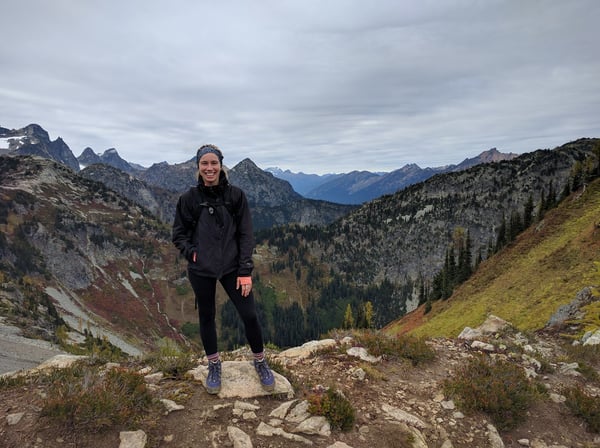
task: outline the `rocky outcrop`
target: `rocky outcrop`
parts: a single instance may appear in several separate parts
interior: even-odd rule
[[[262,390],[246,349],[228,353],[223,365],[223,388],[219,396],[210,396],[204,390],[206,359],[199,359],[197,367],[188,372],[188,384],[173,384],[172,380],[149,367],[138,368],[150,389],[158,396],[166,394],[173,398],[162,398],[165,416],[150,432],[142,428],[132,428],[119,434],[120,448],[147,448],[150,439],[162,441],[167,446],[225,446],[242,447],[265,446],[351,448],[410,446],[414,448],[490,447],[527,446],[539,448],[565,448],[575,446],[593,446],[600,441],[600,437],[588,432],[575,420],[575,426],[565,426],[570,420],[562,391],[563,385],[578,381],[575,367],[556,360],[561,349],[552,341],[533,339],[518,332],[507,322],[496,316],[491,316],[478,327],[465,330],[461,340],[434,340],[427,342],[436,354],[436,362],[417,368],[372,357],[350,337],[312,341],[302,346],[268,354],[272,362],[285,366],[288,375],[276,373],[276,389],[272,394]],[[454,369],[476,353],[517,363],[533,377],[541,377],[548,390],[548,399],[530,413],[521,430],[500,431],[482,415],[463,413],[455,402],[444,394],[442,383]],[[322,390],[334,386],[351,402],[356,412],[356,424],[347,432],[336,430],[325,417],[312,414],[310,401],[306,396],[298,395],[287,375],[302,383],[304,390]],[[24,422],[32,420],[32,410],[24,404],[0,410],[6,415],[0,432],[10,437],[23,429]],[[64,366],[78,358],[61,356],[39,367]],[[554,366],[552,373],[542,372],[541,359],[549,360]],[[600,388],[589,383],[588,391],[600,397]],[[363,367],[371,373],[360,378],[353,373]],[[40,439],[39,445],[54,447],[53,441]],[[490,351],[474,342],[491,345]],[[61,440],[69,438],[66,432]]]
[[[550,329],[564,325],[567,321],[579,318],[584,314],[583,307],[593,302],[600,300],[599,296],[594,295],[592,287],[586,287],[577,293],[576,297],[569,303],[558,308],[558,309],[550,318],[545,327]]]

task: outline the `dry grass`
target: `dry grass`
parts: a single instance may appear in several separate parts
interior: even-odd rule
[[[559,307],[572,301],[580,290],[587,286],[600,285],[600,229],[597,224],[600,213],[600,179],[589,186],[578,199],[568,198],[556,209],[549,211],[541,223],[536,224],[521,235],[513,244],[483,263],[469,281],[459,287],[449,300],[434,302],[432,311],[423,317],[421,325],[410,332],[416,336],[437,337],[456,337],[466,326],[475,327],[481,324],[489,314],[498,315],[523,331],[533,331],[544,327],[550,317]],[[403,332],[402,319],[398,324],[388,326],[388,332],[393,335]],[[598,324],[598,312],[590,314],[595,320],[589,323],[590,328]],[[600,305],[594,304],[596,312]]]

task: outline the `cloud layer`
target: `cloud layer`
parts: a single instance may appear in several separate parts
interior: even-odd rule
[[[458,162],[490,148],[519,153],[556,146],[581,137],[600,137],[600,44],[600,3],[594,0],[438,1],[271,0],[258,2],[236,0],[221,2],[175,0],[168,3],[136,0],[93,2],[65,0],[9,0],[2,10],[4,43],[0,48],[0,101],[3,111],[0,126],[15,128],[38,122],[54,138],[61,136],[77,156],[89,145],[98,153],[114,146],[125,159],[147,166],[164,160],[175,164],[190,159],[202,143],[215,143],[223,149],[229,167],[248,157],[264,168],[272,166],[310,173],[345,172],[354,170],[389,171],[410,163],[433,167]]]

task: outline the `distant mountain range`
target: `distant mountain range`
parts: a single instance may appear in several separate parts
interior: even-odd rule
[[[499,152],[495,147],[472,158],[468,158],[458,164],[431,168],[422,168],[415,164],[408,164],[396,170],[386,173],[363,171],[353,171],[349,173],[320,175],[314,174],[296,173],[276,168],[268,168],[263,171],[272,174],[275,178],[289,182],[293,190],[287,193],[297,193],[304,198],[349,205],[358,205],[388,194],[392,194],[416,183],[421,182],[437,174],[460,171],[484,163],[498,162],[515,158],[519,154]],[[120,157],[116,148],[109,148],[100,155],[87,146],[79,157],[75,157],[65,142],[60,138],[50,142],[48,133],[38,124],[31,124],[21,129],[11,130],[0,127],[0,153],[37,155],[58,161],[77,171],[94,164],[103,164],[111,166],[136,177],[151,185],[171,191],[182,192],[190,185],[195,183],[195,166],[193,158],[180,164],[170,165],[164,161],[148,168],[128,162]],[[254,195],[255,205],[259,205],[265,198],[269,201],[273,199],[272,194],[266,194],[273,179],[269,178],[267,184],[262,185],[262,195]],[[236,176],[234,167],[231,174],[237,181],[241,181],[240,176]],[[253,181],[247,185],[257,185]],[[252,196],[252,188],[247,192]]]
[[[328,174],[320,176],[315,174],[294,173],[288,170],[283,170],[276,168],[267,168],[274,176],[288,181],[297,192],[308,198],[324,200],[344,204],[361,204],[387,194],[392,194],[405,188],[410,185],[423,181],[437,174],[461,171],[480,164],[511,160],[519,155],[514,153],[501,153],[495,147],[472,158],[468,158],[458,164],[432,168],[422,168],[415,164],[409,164],[388,173],[375,173],[367,171],[354,171],[343,174]]]
[[[88,146],[77,159],[62,139],[50,141],[48,133],[37,124],[31,124],[21,129],[11,130],[0,127],[0,155],[35,155],[56,161],[67,166],[84,177],[101,183],[125,197],[146,208],[166,223],[172,222],[176,201],[181,193],[197,183],[195,158],[178,164],[158,163],[146,168],[128,162],[120,157],[116,149],[112,148],[99,155]],[[352,210],[356,206],[305,198],[293,190],[290,184],[257,167],[250,159],[246,159],[227,171],[231,182],[243,188],[246,194],[253,213],[253,219],[255,230],[293,222],[303,224],[324,225],[342,217]]]

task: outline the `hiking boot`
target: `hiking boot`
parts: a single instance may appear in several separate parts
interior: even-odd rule
[[[216,362],[208,362],[208,372],[206,380],[206,389],[209,394],[217,394],[221,389],[221,362],[220,360]]]
[[[275,379],[273,374],[267,363],[266,358],[261,361],[254,360],[254,366],[258,375],[261,384],[263,389],[270,392],[274,390],[275,386]]]

